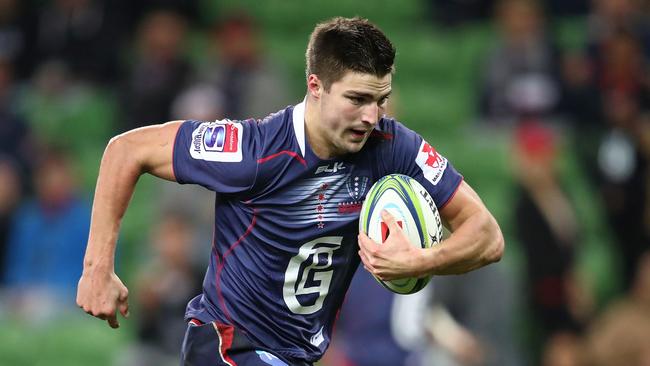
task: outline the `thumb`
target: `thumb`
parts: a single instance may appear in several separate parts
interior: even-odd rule
[[[399,230],[401,230],[401,228],[398,224],[393,215],[389,213],[386,209],[382,209],[381,214],[382,220],[386,223],[391,232]]]

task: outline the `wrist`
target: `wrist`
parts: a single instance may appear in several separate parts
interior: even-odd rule
[[[114,266],[112,261],[104,260],[98,260],[94,258],[85,258],[83,264],[83,274],[92,273],[100,273],[102,272],[107,273],[114,272]]]
[[[423,275],[435,275],[437,271],[439,260],[441,246],[441,242],[429,248],[423,249],[422,262],[422,267],[424,272]]]

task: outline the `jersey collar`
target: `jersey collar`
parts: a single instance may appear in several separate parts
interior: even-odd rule
[[[294,132],[298,142],[301,152],[302,156],[305,157],[305,100],[302,102],[294,106],[293,113],[293,124]]]

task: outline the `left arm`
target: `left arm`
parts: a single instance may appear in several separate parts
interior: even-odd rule
[[[463,181],[454,196],[440,212],[441,217],[451,231],[451,236],[439,244],[427,249],[417,248],[410,244],[406,236],[390,214],[384,213],[382,217],[389,227],[391,233],[384,244],[379,245],[362,232],[359,236],[360,255],[365,267],[374,275],[383,280],[430,275],[461,274],[500,260],[504,249],[504,240],[497,222],[471,187]]]

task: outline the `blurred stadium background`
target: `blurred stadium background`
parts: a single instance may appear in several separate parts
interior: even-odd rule
[[[650,156],[649,83],[650,32],[649,3],[641,0],[546,1],[508,0],[297,1],[293,0],[148,0],[139,2],[96,0],[0,0],[0,365],[175,365],[184,303],[200,283],[209,245],[211,215],[206,192],[142,177],[124,221],[118,251],[117,271],[131,291],[131,317],[116,331],[83,313],[75,304],[76,280],[80,273],[93,189],[103,149],[110,137],[131,128],[174,119],[259,118],[302,99],[304,92],[304,51],[310,31],[317,22],[333,16],[364,16],[380,26],[396,46],[397,54],[391,114],[422,135],[455,165],[495,214],[506,237],[506,255],[496,267],[473,277],[436,278],[422,309],[423,342],[397,342],[410,365],[507,365],[647,365],[650,325],[647,257],[650,216],[647,161]],[[337,341],[321,365],[363,365],[349,353],[352,345],[376,342],[366,330],[344,324],[365,309],[344,309]],[[384,347],[368,365],[391,359],[391,347]],[[378,303],[391,300],[388,292],[372,293]],[[369,318],[373,330],[390,326]]]

